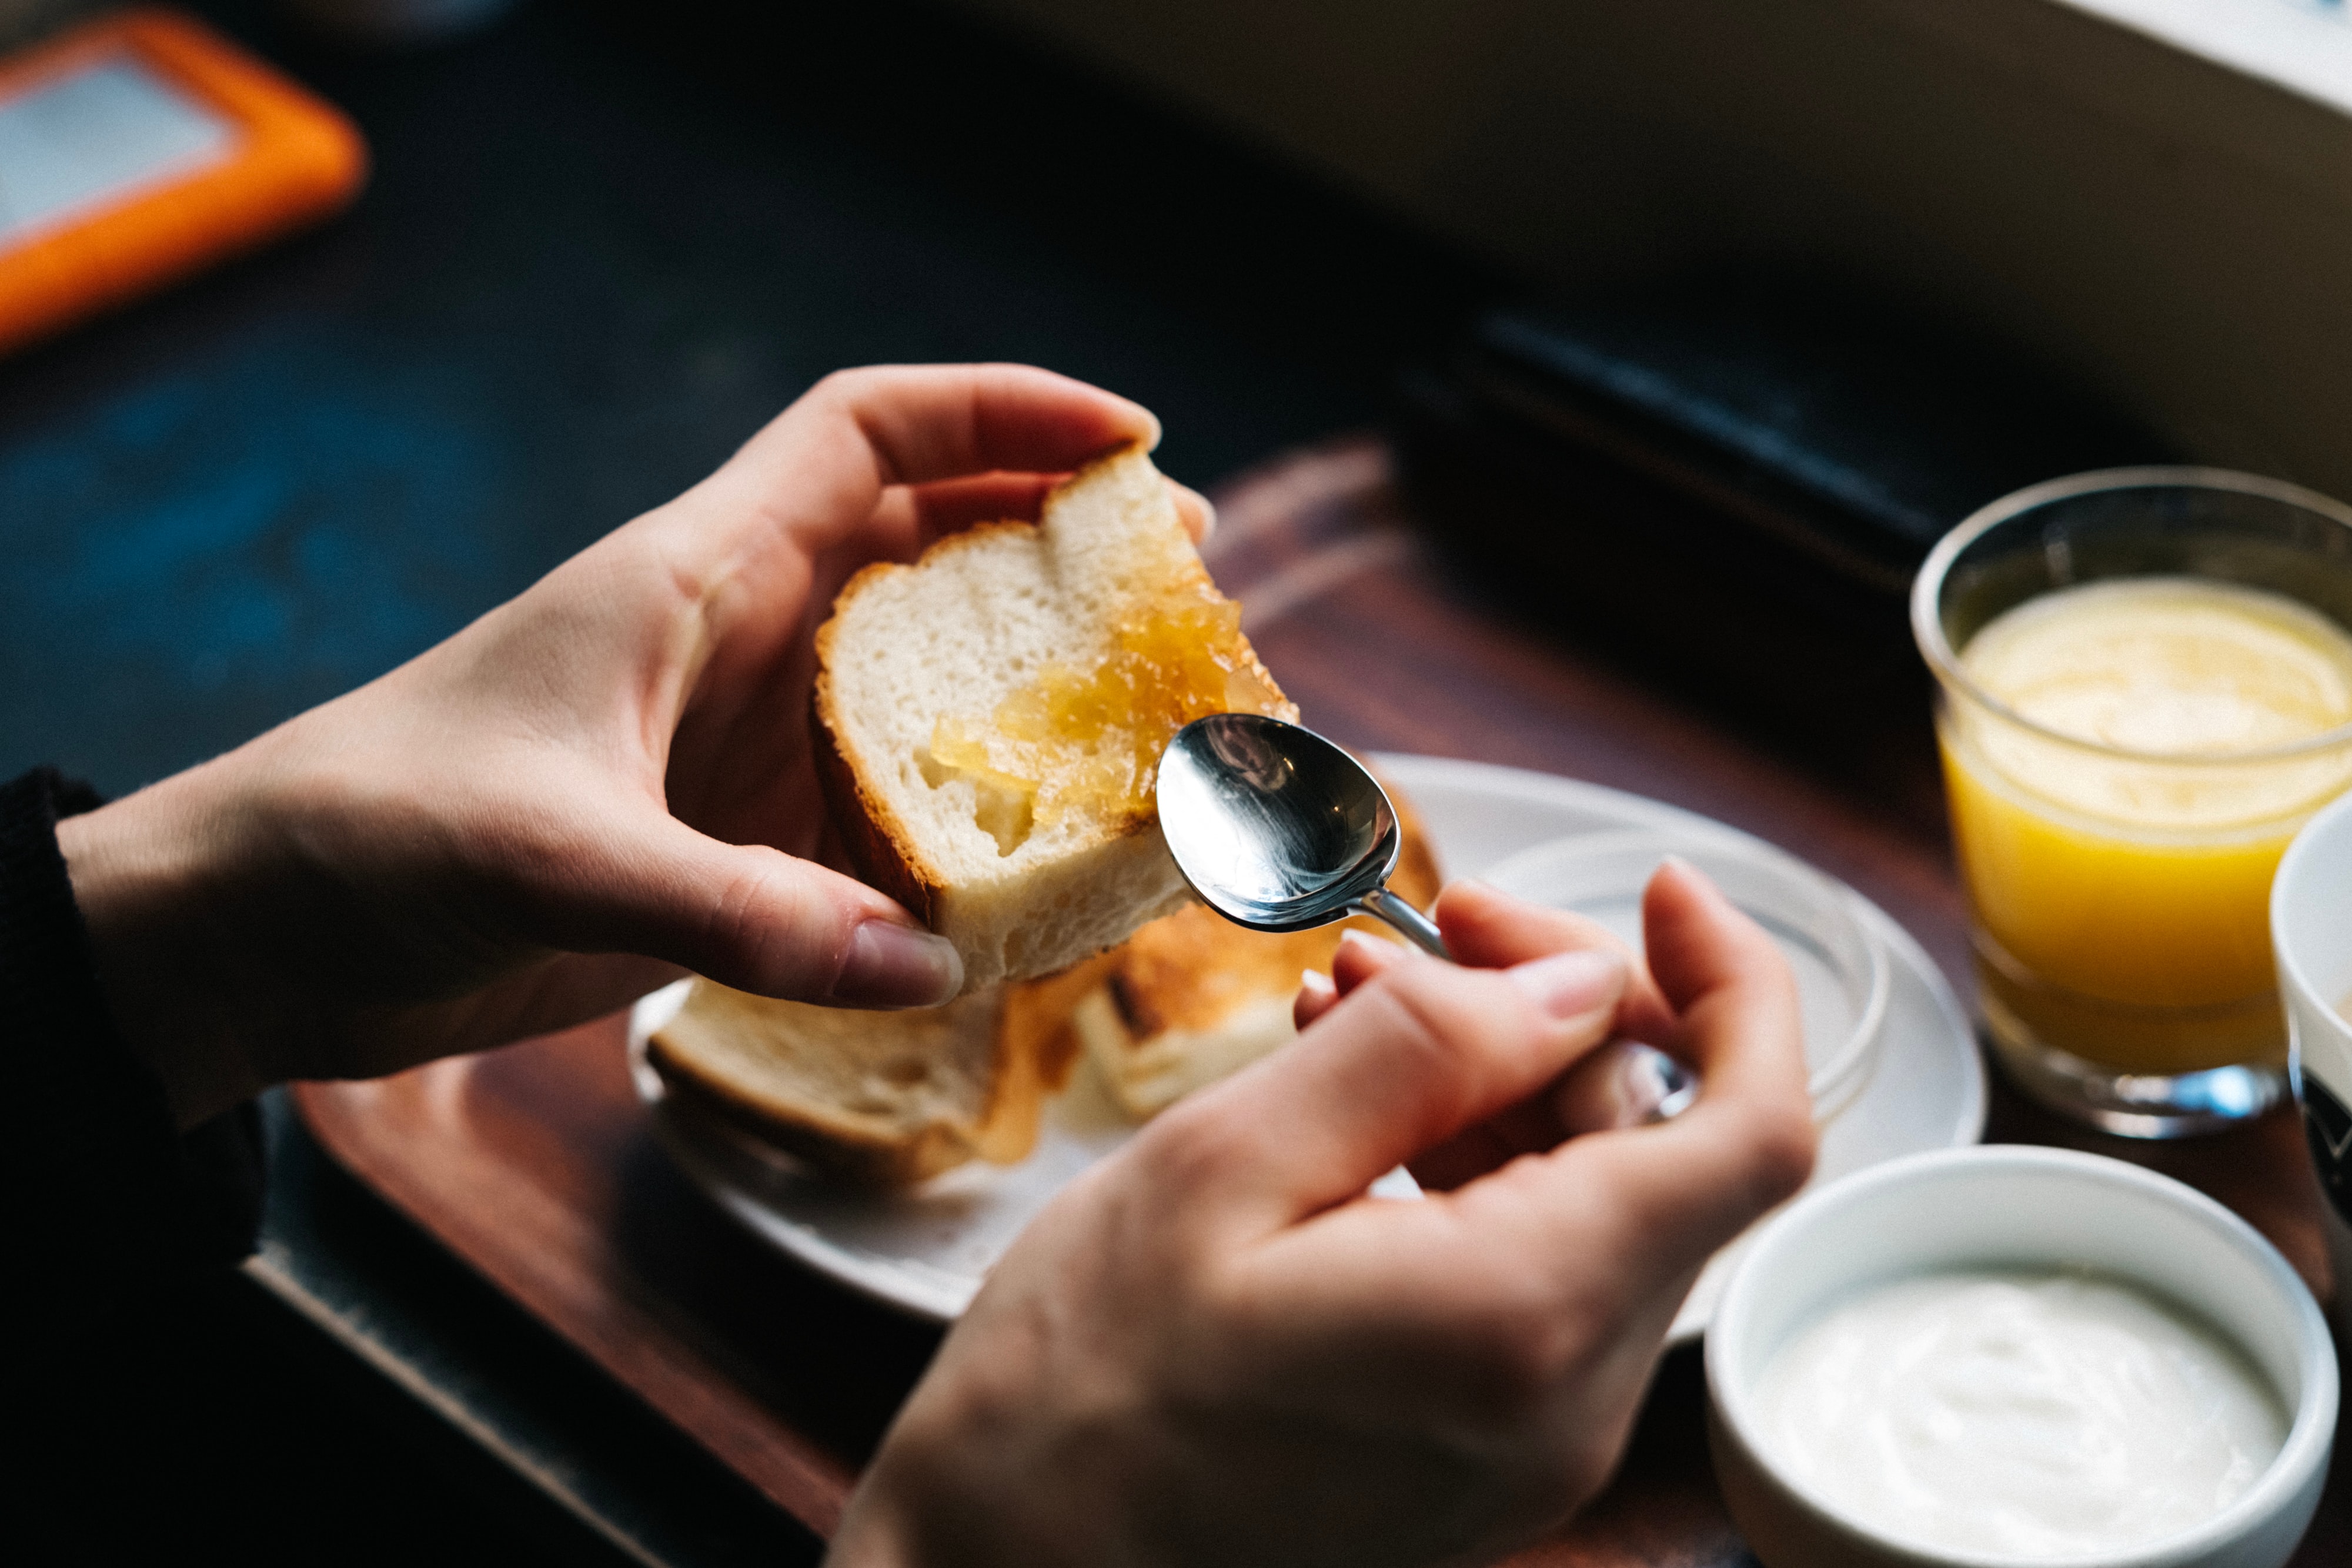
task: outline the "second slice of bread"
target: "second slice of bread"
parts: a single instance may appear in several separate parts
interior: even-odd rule
[[[697,1110],[730,1123],[835,1177],[859,1185],[898,1186],[921,1180],[977,1156],[1002,1163],[1024,1157],[1035,1142],[1044,1088],[1030,1040],[1003,1030],[1003,992],[966,997],[943,1008],[894,1012],[856,1011],[761,998],[698,979],[683,1009],[649,1040],[646,1057],[670,1090]]]
[[[1108,806],[1055,810],[1062,778],[1023,779],[994,766],[944,763],[934,749],[945,732],[990,738],[1005,706],[1085,683],[1170,612],[1196,616],[1223,605],[1150,459],[1134,447],[1086,467],[1052,493],[1039,524],[989,524],[939,541],[914,566],[870,566],[845,587],[817,639],[816,729],[832,748],[825,759],[828,791],[861,873],[954,943],[964,963],[966,989],[1053,971],[1105,948],[1189,897],[1127,755],[1073,756],[1053,764],[1066,773],[1101,766],[1130,786]],[[1294,719],[1297,714],[1235,629],[1213,650],[1182,650],[1196,681],[1209,653],[1231,686],[1212,695],[1202,712],[1242,707]],[[1135,751],[1154,765],[1164,734]]]

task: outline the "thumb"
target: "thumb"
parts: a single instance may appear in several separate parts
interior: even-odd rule
[[[1186,1186],[1245,1231],[1265,1233],[1358,1195],[1381,1173],[1533,1093],[1608,1034],[1627,978],[1626,960],[1615,951],[1554,953],[1504,970],[1472,970],[1414,956],[1395,963],[1332,1008],[1285,1051],[1165,1113],[1139,1140],[1177,1151]]]
[[[1738,1085],[1769,1089],[1786,1081],[1802,1084],[1804,1076],[1801,1017],[1793,972],[1774,940],[1689,863],[1670,856],[1653,877],[1643,898],[1646,959],[1664,1000],[1680,1020],[1676,1042],[1712,1090]]]
[[[678,964],[721,984],[765,996],[854,1007],[900,1008],[942,1005],[961,990],[964,969],[952,944],[919,926],[896,901],[848,877],[764,845],[732,845],[707,836],[657,810],[604,840],[593,865],[581,868],[566,893],[574,930],[560,945],[581,950],[627,951]]]

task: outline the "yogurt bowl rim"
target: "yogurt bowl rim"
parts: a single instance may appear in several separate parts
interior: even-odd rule
[[[2339,1396],[2334,1344],[2320,1309],[2298,1274],[2272,1244],[2233,1210],[2182,1182],[2123,1160],[2042,1145],[1980,1145],[1904,1156],[1850,1175],[1801,1197],[1760,1229],[1726,1290],[1706,1339],[1705,1371],[1711,1410],[1759,1470],[1795,1502],[1888,1561],[1934,1568],[2158,1568],[2206,1561],[2290,1502],[2332,1448]],[[1758,1432],[1751,1396],[1762,1365],[1748,1366],[1738,1330],[1750,1314],[1780,1254],[1803,1230],[1890,1188],[1964,1178],[1969,1172],[2037,1170],[2108,1183],[2179,1209],[2224,1238],[2285,1302],[2295,1322],[2295,1354],[2303,1384],[2291,1405],[2284,1389],[2271,1388],[2289,1419],[2283,1445],[2253,1484],[2224,1508],[2194,1526],[2124,1549],[2069,1556],[2021,1556],[1936,1547],[1889,1532],[1822,1497],[1796,1478]],[[1877,1277],[1858,1269],[1843,1291],[1936,1272],[1931,1266]],[[2152,1280],[2102,1270],[2171,1305],[2174,1298]],[[2208,1323],[2251,1363],[2253,1354],[2230,1324]],[[1964,1269],[1976,1260],[1955,1254],[1950,1266]]]

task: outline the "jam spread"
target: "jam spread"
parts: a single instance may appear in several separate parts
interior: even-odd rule
[[[1159,759],[1169,740],[1186,724],[1213,713],[1240,711],[1284,715],[1287,705],[1259,674],[1239,626],[1240,608],[1202,580],[1173,590],[1119,622],[1106,660],[1090,673],[1053,665],[1005,698],[985,720],[945,715],[937,721],[929,751],[917,756],[925,779],[936,788],[953,777],[971,779],[977,793],[976,821],[996,840],[1000,854],[1011,854],[1040,822],[1084,817],[1114,823],[1150,815]]]

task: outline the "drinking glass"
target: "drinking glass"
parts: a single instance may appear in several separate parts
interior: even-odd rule
[[[1937,681],[1937,723],[1958,863],[1969,897],[1979,998],[1996,1059],[2025,1092],[2072,1117],[2124,1135],[2167,1137],[2226,1126],[2263,1113],[2284,1092],[2286,1048],[2267,924],[2269,886],[2282,853],[2303,821],[2352,784],[2352,724],[2285,745],[2192,755],[2137,750],[2074,737],[2023,716],[1973,680],[1960,659],[1971,637],[2000,613],[2055,590],[2122,578],[2200,578],[2281,594],[2352,632],[2352,508],[2283,482],[2212,469],[2152,466],[2074,476],[2022,490],[1982,508],[1938,543],[1916,580],[1911,609],[1915,636]]]

